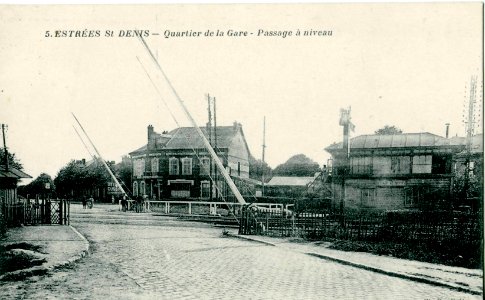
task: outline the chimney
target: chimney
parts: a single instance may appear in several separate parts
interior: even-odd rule
[[[241,124],[236,121],[234,121],[233,124],[233,129],[236,130],[241,127]]]
[[[449,129],[450,123],[446,123],[445,126],[446,126],[446,130],[445,137],[448,138],[449,136]]]
[[[152,125],[149,125],[147,129],[148,133],[148,139],[149,141],[154,131],[154,129]]]

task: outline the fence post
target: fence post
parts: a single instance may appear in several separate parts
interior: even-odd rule
[[[60,199],[62,200],[59,201],[62,201],[64,207],[63,210],[63,225],[67,225],[67,200]]]
[[[63,213],[62,201],[63,200],[59,201],[58,205],[59,209],[59,214],[58,212],[59,219],[58,224],[61,225],[62,225],[63,221],[62,223]]]
[[[68,200],[68,212],[67,219],[68,217],[67,221],[68,219],[68,225],[70,225],[70,200]]]
[[[45,199],[41,199],[40,210],[40,216],[41,222],[44,222],[45,218],[45,211],[44,213],[45,207]]]

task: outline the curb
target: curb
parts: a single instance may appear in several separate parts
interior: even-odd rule
[[[85,249],[78,254],[71,257],[65,261],[55,264],[48,266],[37,266],[26,269],[16,270],[17,271],[8,272],[0,276],[0,281],[7,281],[26,278],[27,277],[35,276],[44,275],[50,271],[58,269],[78,261],[89,254],[90,245],[86,238],[73,227],[74,226],[68,225],[83,241],[85,245]]]
[[[482,295],[482,292],[469,289],[462,287],[457,286],[421,277],[388,271],[365,265],[351,262],[346,260],[340,259],[333,257],[315,253],[307,252],[300,252],[302,253],[311,256],[335,262],[340,264],[362,269],[373,272],[399,278],[418,282],[446,288],[470,294],[477,295]],[[276,246],[278,245],[269,242],[263,241],[258,240],[250,237],[231,234],[229,236],[250,241],[260,243],[271,246]]]
[[[420,277],[399,273],[384,270],[360,264],[347,261],[329,256],[319,254],[315,253],[304,253],[304,254],[331,261],[350,266],[385,275],[409,280],[441,287],[446,287],[446,288],[475,295],[482,295],[482,293],[477,291],[472,290],[457,286],[456,286],[441,282]]]
[[[262,241],[248,237],[239,235],[235,235],[231,233],[228,233],[228,236],[231,237],[245,240],[257,243],[263,244],[269,246],[275,246],[277,245],[269,242],[263,241]]]

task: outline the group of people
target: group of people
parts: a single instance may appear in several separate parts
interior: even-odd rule
[[[83,210],[84,209],[88,208],[86,207],[92,208],[94,201],[94,199],[91,195],[89,199],[85,196],[82,199]]]
[[[138,196],[134,198],[134,200],[131,204],[132,208],[130,207],[129,206],[129,200],[128,202],[127,197],[126,195],[122,197],[121,204],[121,209],[124,213],[125,212],[131,209],[130,208],[136,212],[143,212],[144,202],[145,202],[143,197],[142,196]]]
[[[121,209],[124,213],[125,212],[129,210],[133,210],[136,212],[143,212],[143,206],[144,208],[145,201],[144,197],[140,196],[135,197],[133,202],[132,202],[130,207],[129,200],[127,199],[127,195],[125,195],[120,199]],[[90,197],[84,196],[82,199],[82,203],[83,209],[90,208],[92,208],[94,201],[94,199],[91,195]],[[113,195],[112,200],[112,204],[115,204],[115,199]]]

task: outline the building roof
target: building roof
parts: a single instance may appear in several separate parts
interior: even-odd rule
[[[299,177],[279,176],[275,176],[265,185],[268,186],[305,186],[312,182],[315,178],[316,177]]]
[[[23,178],[32,178],[31,176],[25,173],[24,172],[10,166],[9,167],[7,172],[5,166],[0,166],[0,178],[14,178],[18,179]]]
[[[173,136],[167,143],[164,148],[169,149],[180,149],[205,148],[205,146],[195,127],[180,127],[168,133]],[[232,126],[217,126],[216,130],[217,136],[217,148],[227,148],[231,145],[232,139],[237,132],[237,129]],[[207,127],[200,127],[201,131],[207,139],[208,137]],[[215,133],[212,133],[213,138]]]
[[[456,145],[462,145],[450,143],[451,139],[450,139],[426,132],[422,133],[407,133],[391,135],[362,135],[350,139],[350,148],[355,149],[365,149],[386,148],[429,147],[434,147]],[[326,148],[325,150],[330,151],[342,149],[342,143],[334,143]]]
[[[133,151],[132,151],[129,153],[130,155],[133,154],[140,152],[143,152],[147,150],[147,145],[145,145],[141,147]]]
[[[164,138],[163,143],[159,143],[157,149],[167,149],[171,150],[190,149],[201,149],[205,148],[204,142],[198,133],[195,127],[179,127],[161,136]],[[230,147],[233,139],[239,131],[242,135],[246,148],[249,150],[241,125],[237,122],[232,126],[216,126],[217,140],[217,148],[221,149]],[[146,151],[148,147],[145,145],[131,152],[130,155]],[[207,127],[199,127],[206,138],[208,139]],[[214,141],[212,141],[212,145],[215,145]],[[211,136],[214,137],[214,131]]]
[[[238,180],[244,181],[250,184],[257,186],[261,186],[262,184],[262,182],[258,180],[251,178],[247,178],[236,176],[231,176],[233,179]]]

